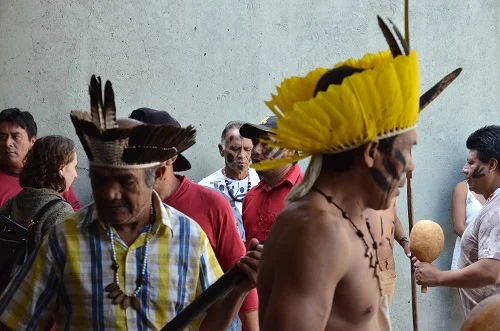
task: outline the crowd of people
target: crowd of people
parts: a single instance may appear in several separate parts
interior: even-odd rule
[[[418,285],[458,287],[466,316],[478,303],[500,292],[500,168],[500,126],[491,125],[474,131],[465,143],[469,151],[463,171],[465,178],[453,190],[452,222],[458,237],[450,270],[441,271],[412,257],[409,240],[396,213],[396,200],[409,172],[416,168],[410,151],[417,141],[416,126],[419,114],[447,85],[420,95],[417,54],[402,43],[401,50],[389,42],[390,50],[338,63],[334,68],[316,68],[303,77],[286,78],[267,104],[274,114],[256,123],[230,121],[222,130],[218,150],[224,161],[223,166],[197,183],[179,173],[194,167],[182,153],[195,144],[194,126],[183,127],[168,111],[142,108],[131,111],[129,118],[117,119],[113,88],[108,80],[104,86],[99,77],[92,76],[89,87],[90,111],[71,111],[70,118],[88,160],[93,203],[82,208],[72,189],[78,158],[73,140],[54,135],[37,138],[37,126],[30,112],[11,107],[0,112],[0,214],[4,227],[17,225],[26,230],[20,240],[22,248],[0,258],[4,267],[1,277],[0,320],[7,329],[161,329],[235,264],[247,277],[190,324],[189,330],[391,330],[389,308],[394,292],[396,276],[393,252],[396,242],[413,262]],[[303,174],[296,162],[310,156],[307,171]],[[2,249],[13,247],[3,231],[0,235]],[[386,38],[392,33],[382,27]]]

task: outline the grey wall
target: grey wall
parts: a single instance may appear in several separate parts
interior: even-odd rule
[[[32,111],[39,125],[41,135],[57,133],[75,138],[69,119],[70,109],[88,109],[87,86],[91,73],[113,81],[120,116],[127,116],[133,109],[143,106],[168,110],[183,124],[195,124],[198,130],[198,143],[186,153],[195,168],[186,174],[196,181],[220,167],[222,162],[215,149],[224,123],[230,120],[256,121],[269,114],[263,103],[283,77],[303,73],[316,66],[330,66],[340,60],[385,48],[385,43],[377,27],[375,14],[391,17],[402,29],[403,1],[318,0],[298,1],[219,0],[205,2],[189,0],[141,1],[0,0],[0,108],[17,107]],[[495,116],[499,98],[496,92],[500,88],[498,55],[499,5],[494,0],[466,1],[411,1],[411,45],[419,51],[422,88],[428,88],[444,75],[460,65],[465,69],[458,81],[422,114],[418,129],[419,141],[414,153],[417,165],[413,182],[415,219],[431,219],[441,223],[446,235],[446,249],[435,263],[441,268],[449,268],[454,240],[450,218],[450,193],[454,184],[462,178],[460,171],[466,155],[464,143],[469,133],[483,125],[497,122]],[[420,330],[457,330],[462,318],[455,289],[430,289],[426,295],[419,295]],[[411,312],[408,262],[397,248],[398,284],[392,313],[395,330],[411,330]],[[74,186],[83,203],[90,200],[85,158],[80,148],[80,176]],[[398,206],[403,223],[407,223],[405,197],[401,196]]]

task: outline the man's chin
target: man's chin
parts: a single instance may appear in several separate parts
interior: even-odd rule
[[[111,224],[117,225],[127,223],[127,222],[131,217],[130,213],[123,211],[115,211],[107,209],[105,210],[98,211],[99,216],[102,221],[106,223]]]

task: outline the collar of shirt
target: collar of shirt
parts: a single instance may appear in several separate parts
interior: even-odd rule
[[[164,233],[166,229],[170,229],[172,237],[174,235],[173,230],[171,223],[171,218],[177,216],[171,212],[171,207],[163,203],[160,199],[159,195],[154,190],[152,198],[154,207],[156,214],[156,219],[155,223],[153,227],[152,233],[155,234],[159,232]],[[95,207],[95,202],[86,208],[83,209],[78,213],[82,220],[81,227],[87,227],[93,223],[93,222],[98,221],[104,228],[104,225],[99,218],[97,210]]]
[[[263,189],[267,191],[270,191],[282,185],[286,182],[290,183],[292,186],[296,184],[299,179],[301,175],[301,171],[299,166],[298,164],[294,164],[290,170],[288,172],[273,188],[269,189],[270,188],[266,185],[264,177],[259,183],[258,186]]]
[[[489,203],[494,198],[499,194],[500,194],[500,188],[497,188],[488,198],[485,203],[485,205]]]

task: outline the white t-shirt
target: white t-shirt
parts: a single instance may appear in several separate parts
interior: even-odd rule
[[[237,227],[242,240],[245,242],[245,235],[242,218],[242,202],[236,201],[230,196],[226,182],[226,178],[222,172],[222,168],[201,180],[198,184],[205,186],[218,192],[228,199],[233,210]],[[257,173],[254,169],[250,168],[248,177],[242,180],[234,180],[227,178],[229,182],[229,189],[231,189],[234,197],[242,201],[248,190],[249,182],[250,180],[250,188],[255,186],[259,183],[260,179]]]

